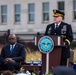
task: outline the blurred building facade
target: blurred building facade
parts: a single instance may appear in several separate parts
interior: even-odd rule
[[[74,32],[76,32],[76,0],[0,0],[0,31],[6,30],[10,29],[11,31],[11,33],[17,33],[15,34],[19,33],[24,34],[25,32],[25,34],[29,33],[27,34],[31,33],[29,34],[40,32],[40,33],[44,33],[45,31],[45,27],[46,29],[47,24],[49,24],[53,22],[53,9],[58,9],[64,12],[65,14],[65,18],[64,16],[63,21],[68,23],[71,24],[73,31]]]

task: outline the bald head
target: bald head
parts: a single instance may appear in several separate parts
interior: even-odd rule
[[[9,37],[9,43],[13,45],[14,44],[16,43],[17,39],[15,34],[10,34]]]
[[[11,71],[7,70],[8,71],[4,71],[2,75],[13,75],[13,73]]]
[[[53,75],[76,75],[76,73],[73,68],[64,66],[59,66],[53,69]]]
[[[10,34],[9,37],[10,39],[11,36],[16,37],[16,35],[14,34]]]

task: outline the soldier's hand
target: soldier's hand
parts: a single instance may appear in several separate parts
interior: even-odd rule
[[[69,45],[67,41],[65,41],[65,44],[66,46]]]

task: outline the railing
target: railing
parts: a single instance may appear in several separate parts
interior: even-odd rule
[[[25,42],[34,42],[35,36],[38,35],[43,35],[43,33],[39,34],[41,33],[37,33],[35,34],[16,34],[16,35],[18,39],[18,41]],[[0,43],[4,43],[8,42],[8,37],[10,34],[10,30],[6,30],[8,31],[0,31]],[[76,32],[73,33],[73,37],[74,39],[72,40],[76,41]]]

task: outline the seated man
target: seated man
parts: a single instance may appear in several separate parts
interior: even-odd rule
[[[20,67],[19,65],[21,64],[19,63],[25,60],[25,53],[24,46],[21,44],[17,43],[17,39],[15,34],[11,34],[10,36],[9,34],[9,43],[7,45],[3,46],[1,53],[1,55],[4,59],[4,66],[5,66],[7,70],[14,71]]]

